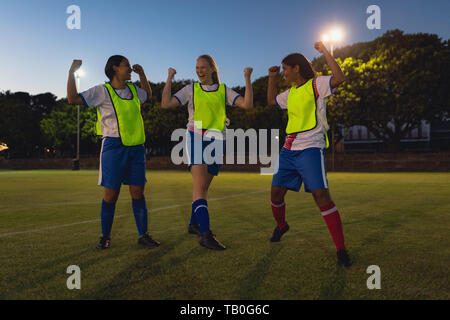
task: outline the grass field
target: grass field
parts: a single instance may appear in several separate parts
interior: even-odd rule
[[[118,202],[112,233],[112,248],[100,252],[94,248],[100,234],[99,211],[103,188],[97,187],[97,171],[0,171],[0,299],[288,299],[449,299],[450,225],[450,173],[329,173],[328,178],[332,196],[341,213],[347,245],[354,264],[350,269],[336,267],[335,249],[325,224],[310,194],[289,192],[287,196],[287,220],[292,228],[279,243],[272,244],[268,240],[275,225],[270,208],[270,177],[252,173],[221,173],[213,182],[209,196],[209,204],[212,230],[228,249],[222,252],[211,251],[199,246],[197,237],[187,233],[191,202],[191,176],[186,172],[147,171],[146,196],[149,208],[150,235],[162,242],[159,248],[148,250],[137,245],[137,235],[128,190],[124,188]],[[366,267],[377,264],[381,269],[381,290],[368,290]],[[67,290],[68,265],[78,265],[81,269],[81,290]]]

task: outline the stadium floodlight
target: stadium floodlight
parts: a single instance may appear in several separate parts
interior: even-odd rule
[[[5,144],[7,143],[1,143],[0,141],[0,151],[6,150],[9,149],[7,145]]]
[[[77,105],[77,153],[76,157],[77,161],[79,161],[79,157],[80,137],[80,107],[81,106]],[[79,69],[74,74],[77,81],[77,90],[80,91],[80,79],[85,76],[85,74],[84,70],[80,69]]]
[[[330,44],[330,53],[333,58],[334,56],[334,45],[339,42],[342,41],[343,37],[343,33],[341,29],[339,28],[334,28],[327,33],[328,34],[323,34],[322,39],[322,41],[326,44]],[[332,136],[332,141],[331,145],[332,149],[332,171],[335,171],[335,148],[334,125],[331,130]]]
[[[325,44],[326,43],[330,44],[330,52],[333,57],[334,45],[337,43],[343,40],[343,33],[341,29],[337,28],[334,28],[327,33],[322,36],[322,40]]]

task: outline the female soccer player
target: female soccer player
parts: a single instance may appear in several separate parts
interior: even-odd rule
[[[214,176],[218,176],[222,161],[206,161],[203,150],[214,141],[206,138],[211,132],[222,133],[225,128],[226,116],[225,111],[226,105],[236,106],[247,110],[253,108],[253,91],[251,81],[252,68],[245,68],[244,72],[246,83],[244,98],[231,89],[220,83],[218,69],[212,57],[208,55],[201,55],[196,62],[196,71],[199,82],[187,85],[171,97],[171,82],[176,72],[173,68],[168,68],[168,77],[162,94],[162,108],[174,108],[188,103],[189,121],[187,125],[186,140],[186,148],[188,155],[189,167],[193,180],[192,206],[191,219],[188,229],[188,233],[200,235],[200,245],[213,250],[223,250],[227,248],[217,240],[210,229],[207,196],[208,189]],[[223,141],[220,145],[223,152],[224,145]]]
[[[145,137],[143,121],[141,114],[141,104],[152,97],[152,92],[142,67],[136,64],[132,68],[127,58],[119,55],[109,57],[105,67],[105,73],[110,81],[102,85],[98,85],[78,94],[75,82],[74,74],[82,64],[82,60],[74,60],[69,72],[67,91],[68,103],[78,105],[83,104],[87,107],[97,107],[100,114],[101,128],[103,136],[100,160],[100,168],[98,184],[104,187],[104,196],[101,207],[101,222],[102,236],[96,246],[99,250],[109,248],[111,243],[110,236],[116,204],[122,183],[128,185],[132,200],[132,206],[139,235],[138,243],[149,248],[159,246],[159,242],[155,240],[147,233],[148,225],[147,209],[144,194],[144,187],[146,182],[145,173]],[[142,89],[127,81],[131,80],[131,71],[139,73]]]
[[[277,223],[270,241],[279,242],[282,235],[289,230],[289,226],[285,220],[285,204],[284,197],[288,190],[299,191],[303,181],[305,190],[311,193],[325,220],[336,247],[339,265],[350,266],[351,264],[344,242],[343,230],[339,213],[329,193],[325,167],[326,166],[324,150],[328,147],[326,112],[325,98],[331,95],[337,86],[345,80],[344,74],[322,42],[316,42],[314,48],[324,55],[326,61],[332,72],[332,76],[315,76],[311,63],[302,55],[298,53],[290,54],[282,60],[282,74],[284,78],[291,86],[289,90],[277,95],[277,87],[276,78],[280,70],[280,66],[274,66],[269,69],[268,92],[268,100],[269,104],[288,111],[288,123],[286,129],[287,137],[279,156],[278,169],[273,177],[271,192],[271,204],[273,215]]]

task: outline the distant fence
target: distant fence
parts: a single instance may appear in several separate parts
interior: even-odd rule
[[[357,172],[380,172],[411,171],[422,171],[426,172],[441,171],[450,171],[450,153],[423,153],[419,154],[413,153],[383,154],[385,153],[373,154],[335,154],[334,167],[334,171]],[[10,159],[8,160],[0,158],[0,169],[22,170],[41,169],[72,169],[72,159],[60,159],[56,158],[38,159]],[[154,170],[187,170],[187,165],[174,165],[171,161],[170,157],[164,156],[159,157],[151,157],[147,162],[147,169]],[[261,164],[251,165],[230,165],[224,164],[222,171],[249,171],[256,172],[260,170]],[[99,158],[80,158],[80,169],[98,169],[99,165]],[[332,155],[328,151],[326,155],[327,165],[327,170],[332,172]]]

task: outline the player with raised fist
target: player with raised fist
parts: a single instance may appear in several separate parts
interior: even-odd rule
[[[69,104],[79,105],[83,104],[87,107],[97,107],[101,125],[102,143],[100,155],[100,167],[98,184],[104,187],[104,195],[101,206],[101,225],[102,235],[95,248],[102,249],[110,248],[111,237],[110,237],[116,205],[122,184],[129,185],[129,190],[132,200],[132,207],[138,232],[138,243],[149,248],[159,246],[159,242],[153,239],[148,233],[148,214],[144,192],[146,180],[145,147],[145,138],[144,125],[141,113],[141,104],[151,99],[152,91],[142,66],[136,64],[131,67],[129,60],[121,55],[114,55],[109,58],[105,67],[105,74],[110,80],[103,84],[95,86],[79,94],[76,87],[74,74],[82,64],[82,60],[74,60],[70,69],[67,90],[67,96]],[[139,75],[142,89],[130,82],[132,70]]]
[[[199,81],[185,86],[175,94],[171,96],[171,82],[177,71],[169,67],[167,80],[163,92],[161,104],[163,108],[174,108],[188,104],[189,120],[186,134],[187,138],[186,149],[188,156],[188,167],[193,178],[192,207],[190,222],[188,228],[188,232],[200,236],[200,245],[213,250],[225,250],[225,246],[216,239],[210,228],[207,193],[214,176],[218,175],[223,160],[211,162],[205,159],[204,150],[211,143],[219,141],[222,158],[225,147],[225,139],[224,134],[227,120],[226,115],[226,106],[235,106],[247,110],[253,108],[253,91],[251,81],[252,68],[244,68],[244,75],[246,84],[244,97],[237,93],[220,82],[217,65],[212,57],[208,55],[202,55],[197,58],[196,65],[196,71]],[[212,135],[216,139],[209,139]]]

